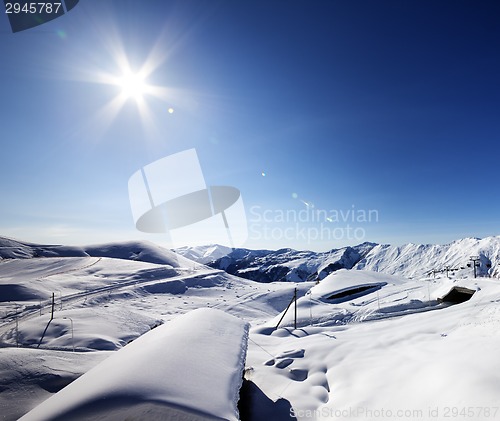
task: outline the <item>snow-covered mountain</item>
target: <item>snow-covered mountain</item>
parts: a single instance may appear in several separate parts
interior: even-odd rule
[[[500,236],[493,236],[482,239],[476,238],[465,238],[443,245],[406,244],[401,246],[384,245],[366,242],[356,246],[330,250],[326,252],[300,251],[287,248],[275,251],[269,250],[232,249],[216,245],[197,247],[183,247],[173,251],[146,241],[134,241],[86,246],[41,245],[0,237],[0,259],[19,259],[43,257],[103,257],[137,261],[179,267],[193,267],[195,261],[246,279],[267,283],[279,281],[298,282],[321,280],[334,271],[342,269],[368,270],[413,278],[424,277],[434,272],[449,272],[461,277],[473,274],[472,256],[477,258],[476,275],[500,277]]]
[[[462,275],[471,275],[473,271],[471,257],[477,257],[478,261],[476,269],[477,274],[482,276],[489,275],[496,277],[500,276],[500,236],[493,236],[482,239],[476,238],[469,238],[461,239],[445,245],[419,245],[410,243],[402,246],[378,245],[372,248],[368,254],[355,265],[355,269],[369,270],[410,277],[421,277],[435,270],[445,272],[447,267]]]
[[[500,236],[493,236],[482,239],[474,238],[461,239],[445,245],[419,245],[410,243],[402,246],[396,246],[367,243],[324,252],[298,251],[291,249],[283,249],[275,251],[262,250],[235,249],[230,252],[217,246],[207,246],[203,248],[186,248],[175,250],[180,254],[210,266],[247,279],[262,282],[289,281],[293,282],[316,281],[339,269],[369,270],[408,277],[424,277],[433,272],[448,272],[460,276],[468,276],[473,273],[471,257],[478,257],[476,269],[477,275],[500,276]]]
[[[332,250],[328,252],[320,253],[309,251],[298,251],[288,248],[275,251],[261,250],[236,249],[227,255],[207,264],[212,267],[224,270],[229,273],[248,279],[260,282],[288,281],[293,282],[316,281],[322,279],[334,271],[344,268],[350,269],[368,253],[376,245],[371,243],[364,243],[358,246]]]
[[[206,264],[212,262],[229,254],[234,250],[230,247],[218,245],[204,245],[206,246],[186,247],[188,246],[175,249],[175,252],[187,258],[203,264]]]

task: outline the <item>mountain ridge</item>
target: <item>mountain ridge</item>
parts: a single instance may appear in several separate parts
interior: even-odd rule
[[[412,278],[428,276],[432,274],[449,272],[459,276],[470,275],[474,270],[470,259],[473,255],[478,257],[476,274],[480,276],[500,277],[500,236],[491,236],[482,239],[470,237],[457,240],[444,245],[408,243],[400,246],[367,242],[354,246],[349,246],[324,252],[302,251],[287,248],[278,250],[254,250],[238,248],[222,256],[216,245],[210,246],[215,253],[212,261],[207,253],[208,246],[203,248],[203,253],[195,248],[185,248],[176,250],[181,254],[189,252],[190,259],[197,260],[197,255],[204,255],[199,261],[211,267],[224,270],[230,274],[261,282],[287,281],[292,282],[319,281],[334,271],[341,269],[368,270]]]
[[[254,250],[242,248],[233,249],[216,245],[210,245],[199,247],[187,247],[171,250],[147,241],[133,241],[84,246],[43,245],[20,241],[5,237],[0,237],[0,259],[17,259],[51,257],[111,257],[128,260],[137,260],[151,263],[190,267],[196,264],[203,264],[249,280],[267,283],[281,281],[293,282],[320,281],[330,274],[340,269],[367,270],[412,278],[421,278],[443,273],[460,277],[472,275],[474,268],[470,257],[476,257],[476,275],[481,276],[500,277],[500,235],[481,238],[463,238],[444,245],[408,243],[400,246],[367,242],[324,252],[300,251],[289,248],[274,250]]]

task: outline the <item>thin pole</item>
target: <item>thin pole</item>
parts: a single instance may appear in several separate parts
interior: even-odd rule
[[[275,329],[277,329],[282,321],[288,310],[293,302],[295,298],[295,295],[289,303],[287,307],[279,321],[276,326]]]
[[[297,288],[295,288],[294,293],[294,299],[295,303],[294,310],[295,315],[294,316],[294,329],[297,329]]]
[[[54,312],[55,300],[55,295],[56,294],[52,293],[52,304],[51,315],[51,319],[49,320],[53,320],[54,316]]]
[[[73,319],[70,317],[63,317],[63,319],[69,319],[71,323],[71,332],[72,344],[72,348],[73,352],[75,352],[74,339]]]
[[[19,304],[16,302],[12,302],[15,304],[16,308],[15,312],[16,330],[16,347],[19,347],[19,325],[18,321],[19,315]]]
[[[16,314],[16,347],[19,347],[19,336],[18,321],[18,317]]]
[[[69,318],[71,323],[71,327],[72,341],[72,351],[75,352],[74,339],[74,333],[73,322],[72,318]]]
[[[310,316],[310,323],[311,327],[313,325],[312,308],[312,294],[313,293],[309,292],[309,300]]]

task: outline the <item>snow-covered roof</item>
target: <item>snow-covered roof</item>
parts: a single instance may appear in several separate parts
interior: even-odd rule
[[[400,284],[404,282],[402,278],[390,275],[368,271],[353,271],[342,269],[341,270],[333,272],[311,289],[311,293],[313,296],[318,298],[323,297],[325,298],[333,294],[348,290],[356,287],[367,286],[383,286],[389,283],[392,284]]]
[[[106,420],[123,419],[131,415],[137,419],[177,419],[182,420],[215,419],[238,420],[237,405],[246,355],[248,332],[248,324],[240,319],[218,310],[205,308],[195,310],[152,330],[117,352],[21,418],[25,421],[101,419]]]

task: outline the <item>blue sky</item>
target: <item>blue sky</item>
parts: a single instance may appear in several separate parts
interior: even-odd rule
[[[82,0],[69,14],[33,29],[12,34],[5,14],[0,19],[0,147],[0,234],[26,240],[49,243],[80,244],[140,238],[164,243],[164,235],[136,232],[130,208],[127,186],[129,177],[143,166],[168,155],[195,147],[208,185],[231,185],[241,190],[251,228],[247,248],[292,248],[322,250],[369,241],[384,243],[444,243],[466,236],[500,235],[500,199],[498,193],[500,70],[500,3],[493,1],[357,1],[259,1],[176,1]],[[163,88],[161,97],[144,95],[147,113],[142,116],[136,101],[130,97],[112,115],[101,110],[120,94],[120,87],[101,82],[100,75],[120,76],[119,57],[125,57],[135,72],[146,62],[154,63],[145,83]],[[371,220],[339,220],[332,216],[373,211]],[[298,218],[299,211],[322,211],[329,219]]]

